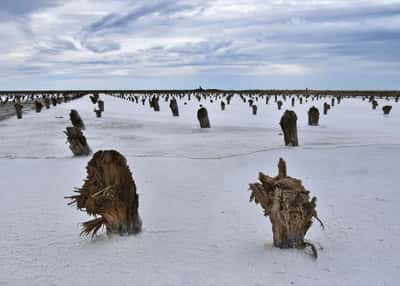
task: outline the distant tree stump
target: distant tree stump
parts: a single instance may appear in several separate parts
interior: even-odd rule
[[[265,216],[269,216],[272,226],[274,246],[280,248],[298,248],[303,249],[308,246],[312,248],[314,257],[317,258],[317,249],[310,243],[305,241],[304,237],[312,224],[312,218],[316,218],[320,222],[322,227],[324,227],[317,215],[316,206],[316,196],[310,200],[309,193],[304,187],[300,180],[287,176],[286,163],[281,157],[278,165],[279,169],[279,174],[275,177],[271,177],[262,173],[258,174],[260,182],[250,184],[250,193],[251,191],[250,202],[254,200],[256,204],[260,204],[264,210]]]
[[[333,107],[335,104],[335,99],[333,96],[331,99],[331,106]]]
[[[76,127],[67,127],[65,132],[64,130],[65,135],[66,134],[70,149],[75,156],[86,156],[91,154],[91,150],[89,146],[88,145],[86,138],[83,134],[80,128]]]
[[[257,105],[252,105],[252,114],[255,115],[257,114]]]
[[[97,101],[99,102],[97,102],[99,110],[101,110],[101,112],[104,112],[104,101],[100,100]]]
[[[385,107],[384,105],[382,109],[385,115],[389,115],[391,111],[392,107],[393,106],[387,105]]]
[[[201,106],[197,113],[197,117],[199,121],[201,129],[202,128],[210,128],[210,124],[207,110],[206,108]]]
[[[324,115],[327,115],[328,110],[332,107],[327,103],[325,102],[323,106],[324,111]]]
[[[76,190],[77,194],[66,198],[71,200],[70,205],[76,204],[77,208],[97,218],[83,223],[83,229],[81,233],[87,235],[92,234],[92,238],[102,226],[105,226],[108,234],[115,233],[122,235],[129,234],[135,234],[141,231],[142,222],[138,212],[139,202],[139,197],[136,191],[136,186],[125,157],[115,150],[109,150],[105,151],[97,151],[89,162],[87,168],[87,177],[82,188]]]
[[[96,115],[97,118],[101,118],[102,116],[102,112],[104,112],[100,109],[95,109],[94,111]]]
[[[372,107],[374,111],[378,105],[378,102],[376,100],[372,100]]]
[[[23,105],[21,103],[17,102],[14,105],[16,111],[17,119],[22,119],[22,113]]]
[[[51,102],[53,106],[56,106],[57,104],[57,100],[54,96],[51,98]]]
[[[283,103],[280,99],[278,102],[277,100],[277,104],[278,110],[281,110]]]
[[[49,97],[46,96],[44,99],[44,103],[47,110],[48,109],[50,108],[50,103],[51,105]]]
[[[308,112],[308,125],[313,126],[317,126],[319,122],[319,110],[314,106],[310,108]]]
[[[221,101],[221,110],[224,111],[225,110],[225,106],[226,106],[224,101]]]
[[[34,105],[35,105],[35,109],[36,113],[40,113],[43,107],[43,105],[39,100],[35,100]]]
[[[73,126],[83,130],[85,129],[85,126],[82,119],[81,118],[77,110],[72,109],[69,114],[71,122]]]
[[[303,102],[303,98],[301,96],[299,99],[299,103],[302,104]],[[306,102],[307,102],[307,101],[306,100]]]
[[[178,117],[179,115],[179,110],[177,102],[178,101],[174,98],[173,97],[170,101],[169,107],[170,107],[172,114],[174,117]]]
[[[98,94],[92,94],[94,95],[90,96],[89,97],[93,104],[96,104],[98,102],[99,96]]]
[[[286,110],[282,117],[280,121],[280,125],[284,135],[284,141],[286,146],[298,146],[297,127],[297,117],[294,111],[292,111]]]

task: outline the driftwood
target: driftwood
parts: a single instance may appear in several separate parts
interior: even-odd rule
[[[115,233],[122,235],[127,234],[134,234],[141,231],[142,222],[138,212],[139,202],[139,197],[136,191],[136,186],[126,160],[119,152],[113,150],[97,151],[87,165],[87,177],[82,187],[74,191],[78,194],[66,198],[71,200],[70,205],[76,204],[77,208],[95,217],[94,219],[83,223],[83,229],[81,234],[89,235],[91,232],[93,237],[102,226],[105,226],[108,234]]]
[[[313,126],[317,126],[319,122],[319,110],[314,106],[310,108],[308,112],[308,125]]]
[[[250,202],[254,200],[256,204],[260,204],[264,210],[264,215],[269,216],[272,226],[274,246],[280,248],[298,248],[303,249],[308,246],[311,246],[315,258],[317,258],[317,249],[310,243],[305,241],[304,237],[312,224],[312,219],[315,218],[321,223],[322,228],[325,228],[322,222],[318,217],[316,207],[316,196],[310,200],[309,192],[305,189],[300,180],[287,176],[286,164],[284,160],[280,159],[278,164],[279,172],[278,176],[273,177],[260,173],[259,178],[260,182],[250,184],[250,193],[251,191]]]
[[[208,116],[208,113],[206,108],[201,106],[197,113],[197,117],[199,121],[201,129],[202,128],[210,128],[210,124]]]
[[[385,106],[384,105],[382,109],[385,115],[389,115],[392,108],[392,106],[388,105]]]
[[[87,143],[86,137],[83,134],[80,128],[74,127],[67,127],[65,132],[64,130],[65,135],[66,134],[70,149],[75,156],[86,156],[91,154],[91,150]]]
[[[297,127],[297,117],[294,111],[286,110],[282,117],[280,121],[280,125],[284,135],[284,141],[286,146],[298,146]]]
[[[22,119],[22,113],[23,105],[21,103],[17,102],[14,105],[16,111],[17,119]]]
[[[81,118],[77,110],[72,109],[69,114],[71,122],[73,126],[83,130],[85,129],[85,126],[82,119]]]
[[[178,117],[179,115],[179,111],[177,101],[175,98],[172,98],[169,105],[170,108],[173,116]]]

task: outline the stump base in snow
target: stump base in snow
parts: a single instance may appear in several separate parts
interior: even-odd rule
[[[96,216],[94,219],[83,223],[83,229],[81,233],[94,236],[101,227],[105,226],[108,234],[115,233],[122,235],[127,234],[134,234],[141,231],[142,222],[138,212],[139,202],[139,198],[136,192],[136,186],[126,160],[123,155],[114,150],[108,150],[106,151],[97,151],[89,162],[87,168],[87,177],[82,188],[76,190],[77,195],[71,196],[65,198],[73,200],[68,205],[76,204],[77,208],[86,212],[90,215]]]
[[[65,132],[64,130],[64,132],[67,136],[67,140],[69,144],[70,149],[75,156],[86,156],[91,154],[91,150],[87,143],[86,137],[83,134],[80,128],[76,127],[67,127]]]
[[[297,117],[295,112],[294,111],[286,110],[280,121],[280,125],[282,130],[284,134],[284,141],[286,146],[298,146],[297,127]]]
[[[202,128],[210,128],[210,124],[207,110],[206,108],[201,106],[202,107],[198,110],[197,117],[199,121],[201,129]]]
[[[250,193],[251,191],[250,201],[254,200],[256,204],[260,204],[265,212],[265,216],[269,216],[272,226],[274,246],[281,248],[304,248],[311,245],[315,259],[317,256],[317,249],[310,243],[305,241],[304,237],[312,224],[312,219],[315,218],[323,225],[317,216],[316,207],[316,199],[314,196],[310,201],[309,192],[304,187],[300,180],[287,176],[286,163],[281,158],[278,165],[279,169],[279,174],[275,177],[271,177],[262,173],[258,174],[260,182],[250,184]]]

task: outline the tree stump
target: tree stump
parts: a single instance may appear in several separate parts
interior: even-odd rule
[[[317,249],[310,243],[305,241],[305,236],[312,224],[313,217],[318,220],[323,228],[325,227],[317,215],[316,206],[316,196],[310,200],[309,191],[305,189],[300,180],[287,176],[286,163],[281,157],[278,164],[279,174],[275,177],[271,177],[260,172],[259,177],[260,182],[250,184],[249,188],[251,193],[250,202],[254,201],[256,204],[260,204],[264,210],[264,216],[269,216],[272,226],[274,246],[280,248],[298,248],[303,249],[308,246],[312,248],[314,257],[317,258]]]
[[[73,126],[83,130],[85,129],[85,126],[82,119],[81,118],[79,114],[76,110],[72,109],[69,114],[71,122]]]
[[[278,110],[281,110],[283,103],[280,99],[278,102],[277,100],[277,104]]]
[[[375,100],[372,101],[372,107],[374,111],[378,105],[378,102]]]
[[[325,102],[323,106],[324,110],[324,115],[327,115],[328,110],[332,107],[327,103]]]
[[[44,103],[47,110],[48,109],[50,108],[50,101],[49,97],[45,97],[44,99]]]
[[[14,105],[16,111],[17,119],[22,119],[22,113],[23,105],[21,103],[17,102]]]
[[[64,132],[67,136],[67,140],[69,144],[70,149],[75,156],[86,156],[91,154],[91,150],[87,143],[86,137],[83,134],[80,128],[76,127],[67,127],[65,132],[64,130]]]
[[[51,98],[51,102],[53,106],[56,106],[57,104],[57,100],[54,96]]]
[[[382,109],[385,115],[389,115],[392,108],[392,106],[388,105],[385,106],[384,105]]]
[[[129,234],[135,234],[141,231],[142,222],[138,212],[139,202],[139,197],[136,191],[136,186],[125,157],[115,150],[109,150],[105,151],[98,151],[88,163],[87,170],[87,177],[82,187],[74,192],[79,194],[65,198],[72,200],[69,205],[76,204],[77,208],[95,217],[94,219],[83,223],[83,229],[81,234],[88,235],[92,232],[92,237],[99,231],[102,226],[105,226],[108,234],[115,233],[122,235]]]
[[[200,108],[197,113],[197,117],[199,121],[201,129],[202,128],[210,128],[210,123],[209,121],[207,109],[204,107],[200,106]]]
[[[95,109],[94,112],[96,113],[96,117],[99,118],[103,117],[102,116],[102,112],[104,112],[100,109]]]
[[[314,106],[310,108],[308,112],[308,124],[311,126],[318,126],[319,120],[319,110]]]
[[[98,102],[99,96],[98,94],[94,94],[91,96],[89,96],[93,104],[96,104]]]
[[[169,107],[170,107],[172,114],[174,117],[178,117],[179,115],[179,110],[177,102],[178,101],[174,98],[173,97],[170,101]]]
[[[282,117],[280,121],[280,125],[282,130],[284,134],[284,141],[286,146],[298,146],[297,127],[297,117],[294,111],[286,110]]]
[[[291,106],[294,107],[295,103],[295,99],[296,98],[292,97],[291,102]]]
[[[98,100],[97,104],[98,102],[98,107],[103,113],[104,111],[104,101],[100,100]]]
[[[224,111],[225,110],[225,106],[226,106],[224,101],[221,101],[221,110]]]
[[[43,105],[39,100],[35,100],[34,105],[35,103],[35,109],[36,113],[40,113],[43,107]]]
[[[255,115],[257,114],[257,105],[252,105],[252,114]]]

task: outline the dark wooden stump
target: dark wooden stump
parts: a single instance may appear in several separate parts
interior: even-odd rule
[[[202,128],[210,128],[210,124],[207,110],[206,108],[201,106],[197,113],[197,117],[199,121],[201,129]]]
[[[43,105],[39,100],[35,100],[34,105],[35,105],[35,109],[36,113],[40,113],[43,107]]]
[[[255,115],[257,114],[257,105],[252,105],[252,114]]]
[[[50,102],[50,98],[49,97],[45,97],[44,99],[44,103],[47,110],[48,109],[50,108],[50,104],[51,104]]]
[[[69,114],[71,122],[73,126],[83,130],[85,129],[85,126],[82,119],[81,118],[79,114],[76,110],[72,109]]]
[[[389,115],[391,111],[392,107],[393,106],[387,105],[385,107],[384,105],[382,109],[385,115]]]
[[[92,101],[93,104],[96,104],[98,102],[99,96],[98,94],[94,94],[91,96],[89,96],[91,101]]]
[[[283,103],[283,102],[279,100],[278,102],[277,100],[277,104],[278,110],[281,110]]]
[[[328,110],[332,107],[327,103],[325,102],[323,106],[324,110],[324,115],[327,115]]]
[[[96,115],[97,118],[101,118],[102,116],[102,112],[104,112],[100,109],[95,109],[94,111]]]
[[[97,104],[98,102],[98,107],[103,113],[104,111],[104,101],[100,100],[98,100]]]
[[[298,146],[297,129],[297,117],[294,111],[292,111],[286,110],[282,117],[280,121],[280,125],[284,135],[284,141],[286,146]]]
[[[70,149],[75,156],[86,156],[91,154],[91,150],[87,143],[86,137],[83,134],[80,128],[74,127],[67,127],[65,132],[64,130],[65,135],[66,134]]]
[[[292,97],[291,102],[291,106],[294,107],[295,103],[295,99],[296,98]]]
[[[300,180],[287,176],[286,163],[281,158],[278,165],[279,173],[277,177],[271,177],[262,173],[259,174],[259,181],[250,185],[250,193],[251,191],[250,202],[254,200],[256,204],[260,204],[264,210],[264,214],[269,217],[272,225],[274,246],[280,248],[298,248],[303,249],[308,246],[312,248],[314,257],[317,258],[317,251],[314,245],[305,241],[305,236],[312,224],[312,219],[315,218],[320,222],[322,227],[324,227],[321,221],[318,217],[316,209],[316,196],[310,200],[309,191],[305,189]]]
[[[14,105],[16,111],[17,119],[22,119],[22,113],[23,105],[21,103],[17,102]]]
[[[221,101],[221,110],[224,111],[225,110],[225,106],[226,106],[224,101]]]
[[[51,102],[53,106],[56,106],[57,104],[57,100],[54,96],[51,98]]]
[[[314,106],[310,108],[308,112],[308,125],[313,126],[317,126],[319,122],[319,110]]]
[[[173,116],[178,117],[179,115],[179,110],[177,102],[178,101],[174,98],[173,97],[170,101],[169,108],[170,106],[171,111]]]
[[[375,100],[372,101],[372,107],[374,111],[378,105],[378,102]]]
[[[87,168],[87,177],[82,187],[74,192],[78,194],[66,198],[71,200],[70,205],[76,205],[78,209],[85,211],[96,218],[83,223],[83,229],[81,234],[88,235],[92,232],[92,237],[100,230],[102,226],[105,226],[108,234],[116,233],[120,235],[131,234],[135,234],[141,232],[142,222],[138,212],[139,202],[139,198],[133,178],[125,157],[115,150],[108,150],[106,151],[97,151],[89,162]]]

